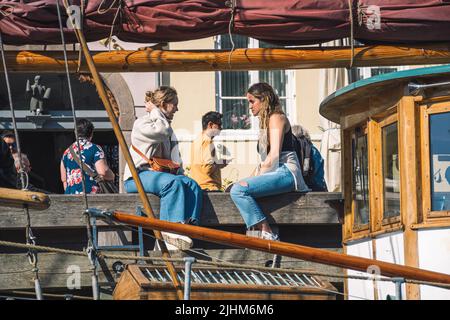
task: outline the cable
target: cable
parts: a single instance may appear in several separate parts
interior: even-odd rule
[[[17,149],[19,164],[19,175],[21,182],[21,188],[25,190],[28,186],[28,181],[25,185],[25,177],[26,173],[24,169],[23,160],[22,158],[21,147],[17,126],[11,90],[9,75],[7,68],[6,60],[4,52],[4,46],[2,37],[2,33],[0,30],[0,48],[2,59],[5,78],[10,109],[12,118],[13,126]]]

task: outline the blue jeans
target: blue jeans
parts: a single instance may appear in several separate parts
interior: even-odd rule
[[[160,197],[160,219],[172,222],[177,222],[198,224],[201,211],[203,198],[201,189],[197,183],[189,177],[182,175],[175,175],[167,173],[146,170],[139,173],[145,192],[154,194]],[[127,193],[137,193],[136,185],[133,179],[129,179],[124,182],[125,189]]]
[[[249,228],[265,220],[266,217],[260,208],[255,199],[262,197],[284,193],[290,192],[295,190],[295,181],[292,174],[285,165],[281,164],[277,170],[255,177],[251,177],[241,180],[241,182],[246,182],[247,186],[244,186],[239,183],[235,183],[231,189],[230,194],[233,201],[239,210],[246,224],[247,228]]]

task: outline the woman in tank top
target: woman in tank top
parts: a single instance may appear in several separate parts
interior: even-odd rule
[[[247,228],[256,230],[262,239],[278,240],[278,234],[273,232],[265,216],[255,199],[262,197],[290,192],[295,190],[304,192],[309,190],[304,181],[302,176],[298,159],[293,147],[291,126],[282,109],[279,98],[272,87],[266,83],[258,83],[253,85],[248,89],[246,94],[252,114],[259,117],[260,131],[257,150],[262,160],[255,170],[253,175],[234,184],[230,191],[231,197],[239,210],[246,224]]]

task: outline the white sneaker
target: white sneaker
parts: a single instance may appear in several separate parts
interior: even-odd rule
[[[163,238],[168,245],[172,245],[176,247],[181,250],[186,250],[192,248],[193,244],[193,241],[189,237],[172,233],[165,232],[161,232]]]
[[[166,242],[165,243],[166,247],[168,251],[178,251],[181,250],[177,247]],[[159,241],[155,241],[155,244],[154,251],[161,251],[161,248],[159,244]]]
[[[279,235],[275,233],[270,233],[265,231],[261,231],[261,238],[266,240],[270,240],[277,241],[279,240]]]

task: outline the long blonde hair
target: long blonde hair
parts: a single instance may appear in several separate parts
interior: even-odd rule
[[[176,104],[178,103],[178,99],[177,92],[173,87],[167,86],[161,86],[156,89],[157,90],[151,91],[147,91],[145,95],[145,101],[147,102],[149,101],[159,108],[164,107],[165,104],[172,103]]]
[[[284,114],[279,98],[274,89],[267,83],[262,82],[251,85],[247,91],[247,92],[255,97],[261,101],[261,109],[258,115],[259,119],[259,124],[260,130],[266,133],[260,137],[260,141],[266,148],[270,145],[269,136],[269,120],[271,115],[276,114]]]

